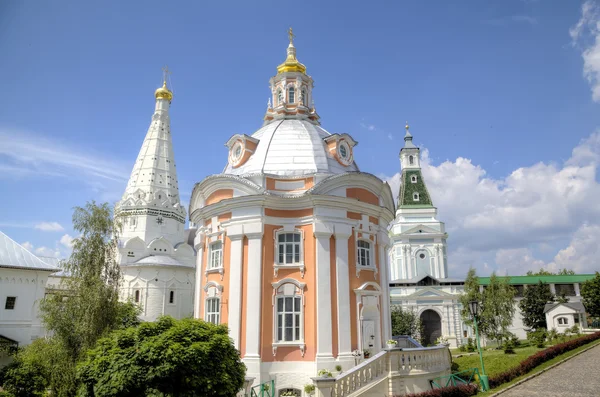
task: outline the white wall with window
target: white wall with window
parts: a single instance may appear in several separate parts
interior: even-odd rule
[[[217,240],[209,245],[209,269],[215,269],[223,267],[223,244],[221,240]]]
[[[549,330],[553,328],[559,333],[563,333],[568,329],[570,329],[574,326],[578,326],[580,329],[587,328],[587,320],[584,305],[579,301],[571,301],[564,303],[558,303],[546,304],[545,311],[546,323]]]

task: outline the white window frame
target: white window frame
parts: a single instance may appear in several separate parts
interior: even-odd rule
[[[301,91],[302,93],[302,104],[307,107],[308,107],[308,96],[306,87],[302,87]]]
[[[292,85],[290,85],[287,90],[288,102],[290,104],[296,103],[296,88]]]
[[[224,239],[225,237],[223,233],[219,232],[210,238],[209,239],[208,248],[205,273],[206,277],[212,273],[219,273],[221,276],[221,280],[223,280],[224,274],[224,266],[223,262],[224,258]],[[214,254],[218,253],[220,259],[217,266],[213,266],[214,262]],[[216,245],[220,243],[221,246],[220,249],[214,249],[215,244]]]
[[[133,292],[134,298],[134,303],[138,304],[141,303],[141,289],[139,288],[135,288]]]
[[[560,317],[558,317],[557,322],[558,325],[561,326],[568,326],[569,324],[568,317],[562,316]],[[561,320],[565,322],[563,324],[561,321]]]
[[[372,253],[373,249],[373,242],[368,239],[361,238],[356,240],[357,258],[357,266],[360,266],[362,268],[366,268],[373,267]],[[366,265],[361,263],[361,251],[366,251],[366,255],[363,256],[368,263]],[[360,247],[361,243],[365,243],[368,244],[368,248],[366,247]]]
[[[215,282],[211,281],[206,284],[204,288],[205,293],[204,298],[204,311],[203,315],[204,321],[213,323],[214,324],[221,324],[222,304],[222,295],[223,287]],[[209,307],[209,302],[213,301],[218,301],[217,306],[218,311],[208,311]],[[209,320],[209,316],[217,316],[218,322],[216,323]]]
[[[377,275],[378,271],[377,265],[375,259],[375,251],[377,248],[377,240],[376,238],[372,240],[368,238],[369,234],[364,233],[359,238],[357,233],[363,233],[361,232],[356,231],[355,246],[355,261],[356,277],[359,278],[361,271],[372,271]],[[359,241],[367,242],[370,244],[369,255],[369,266],[364,266],[359,263]]]
[[[414,159],[412,155],[410,155],[408,159],[409,161],[409,165],[414,165]]]
[[[420,201],[420,197],[418,192],[414,192],[413,195],[413,201]]]
[[[279,269],[291,269],[298,268],[301,272],[301,276],[303,279],[305,270],[304,257],[304,234],[303,230],[297,229],[287,230],[284,228],[275,230],[274,237],[275,252],[274,263],[274,276],[277,277]],[[292,242],[293,245],[298,244],[299,254],[299,262],[293,262],[288,264],[279,262],[280,251],[279,240],[279,236],[286,234],[297,234],[301,237],[299,242]],[[285,260],[286,252],[284,252],[284,262]],[[287,244],[284,241],[283,245]],[[295,258],[295,251],[293,255]]]
[[[302,357],[304,357],[306,345],[305,344],[304,320],[305,314],[305,305],[304,292],[306,284],[291,278],[286,278],[272,284],[273,290],[272,304],[273,308],[273,343],[272,341],[273,356],[276,356],[277,348],[281,346],[294,346],[300,348]],[[285,299],[285,297],[294,297],[294,299],[299,298],[300,303],[299,324],[299,339],[291,341],[280,341],[278,338],[278,330],[279,326],[278,319],[278,303],[281,298]],[[282,330],[282,335],[284,335],[285,330]]]
[[[418,179],[416,175],[412,175],[411,178],[411,183],[417,183]]]
[[[221,297],[210,297],[205,299],[205,312],[204,321],[209,322],[216,325],[220,325],[221,315]],[[214,302],[216,302],[215,309],[216,307],[216,311],[209,311],[209,306]]]

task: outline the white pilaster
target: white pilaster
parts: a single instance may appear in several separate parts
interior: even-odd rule
[[[263,234],[262,227],[262,223],[251,227],[245,226],[244,228],[248,242],[248,252],[246,300],[246,336],[242,335],[246,341],[246,346],[244,360],[247,367],[247,376],[255,377],[255,382],[261,383],[260,358],[261,310],[262,304],[261,300],[262,294],[262,238]],[[247,229],[253,229],[254,233],[249,233]]]
[[[379,248],[380,267],[379,271],[380,277],[380,287],[382,288],[381,303],[383,322],[382,338],[385,343],[391,338],[391,317],[389,301],[390,301],[390,292],[388,276],[388,270],[389,265],[386,253],[388,246],[384,245],[388,239],[387,234],[379,233],[378,240],[380,241]]]
[[[236,349],[240,349],[241,308],[242,272],[243,240],[242,226],[234,226],[227,229],[227,236],[231,240],[229,274],[228,324],[230,336],[233,340]]]
[[[194,239],[194,247],[196,250],[196,265],[195,278],[194,301],[194,318],[201,319],[200,315],[202,304],[203,306],[202,294],[203,286],[202,288],[203,278],[202,279],[203,263],[204,239],[205,238],[204,233],[198,230]]]
[[[338,336],[338,355],[340,358],[345,357],[352,358],[352,351],[350,311],[350,298],[347,292],[350,288],[349,281],[348,252],[348,240],[352,233],[352,228],[348,225],[335,225],[336,253],[336,280],[337,302]]]
[[[332,342],[332,314],[330,280],[331,276],[330,271],[330,238],[332,234],[331,230],[324,224],[320,223],[314,223],[314,234],[316,238],[316,285],[317,329],[317,352],[316,357],[317,363],[333,361]]]

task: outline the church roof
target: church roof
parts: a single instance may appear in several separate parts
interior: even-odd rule
[[[43,261],[35,255],[0,231],[0,267],[9,268],[34,270],[51,271],[57,271],[59,269]]]
[[[183,267],[194,268],[194,265],[188,265],[173,258],[169,256],[159,255],[152,255],[140,259],[134,263],[124,264],[120,265],[124,267],[135,266],[164,266]]]
[[[429,194],[420,169],[404,169],[402,172],[402,181],[400,189],[400,193],[398,203],[398,207],[407,207],[418,206],[421,208],[429,207],[433,206],[432,201]],[[419,193],[419,200],[415,201],[413,198],[414,193]],[[412,176],[416,177],[416,182],[412,182]]]
[[[259,141],[255,151],[245,164],[235,168],[229,163],[224,170],[224,174],[242,175],[263,174],[291,177],[314,174],[340,174],[348,172],[359,171],[358,167],[354,161],[347,167],[339,163],[328,151],[324,139],[332,135],[320,126],[305,120],[285,119],[272,122],[264,126],[251,136]]]

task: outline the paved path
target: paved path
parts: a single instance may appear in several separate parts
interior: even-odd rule
[[[589,397],[600,396],[600,345],[599,345],[549,370],[534,378],[519,385],[500,395],[502,397],[527,397],[531,396],[548,397]]]

